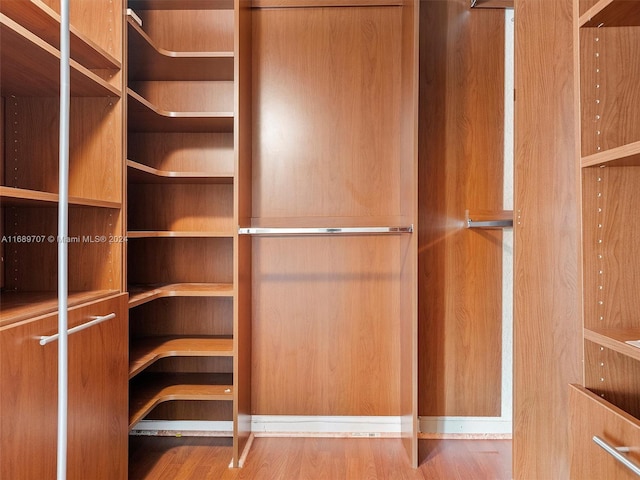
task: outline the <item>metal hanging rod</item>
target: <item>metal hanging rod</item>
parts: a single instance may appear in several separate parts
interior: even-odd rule
[[[595,443],[603,449],[619,462],[636,475],[640,477],[640,466],[624,455],[626,449],[623,447],[615,447],[611,445],[607,442],[598,436],[593,436],[592,439],[594,443]]]
[[[401,234],[413,232],[413,225],[408,226],[394,227],[387,226],[383,227],[337,227],[313,228],[239,228],[239,234],[244,235],[281,236],[329,235],[347,235],[370,234]]]
[[[513,228],[513,211],[501,211],[491,212],[483,211],[471,212],[467,209],[466,214],[466,223],[467,228],[486,229],[492,229]]]

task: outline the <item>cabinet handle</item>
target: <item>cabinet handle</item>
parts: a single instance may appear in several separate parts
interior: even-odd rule
[[[638,476],[640,476],[640,467],[635,463],[624,455],[619,449],[611,445],[604,440],[598,436],[593,436],[592,440],[618,461]]]
[[[93,317],[93,320],[90,321],[72,328],[68,330],[67,334],[70,335],[91,327],[95,325],[114,318],[116,317],[116,313],[112,313],[104,316]],[[41,336],[39,339],[39,344],[43,346],[58,339],[59,334],[55,334],[50,336]]]

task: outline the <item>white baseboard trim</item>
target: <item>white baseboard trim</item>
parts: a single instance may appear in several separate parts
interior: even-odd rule
[[[251,431],[257,436],[316,436],[339,437],[399,437],[401,430],[401,417],[397,416],[320,416],[252,415]]]
[[[129,435],[168,436],[212,436],[225,437],[233,435],[233,421],[184,421],[180,420],[176,421],[162,420],[142,420],[133,427]]]
[[[419,432],[422,434],[446,434],[473,435],[494,435],[509,436],[512,432],[512,420],[499,417],[419,417]]]

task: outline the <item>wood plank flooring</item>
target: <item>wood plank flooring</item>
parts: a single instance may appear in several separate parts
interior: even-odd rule
[[[359,480],[419,480],[426,479],[449,480],[511,480],[511,440],[420,440],[419,445],[421,463],[419,469],[413,471],[408,464],[399,439],[274,438],[259,437],[255,439],[243,469],[228,469],[232,449],[230,439],[205,437],[130,437],[129,480]]]

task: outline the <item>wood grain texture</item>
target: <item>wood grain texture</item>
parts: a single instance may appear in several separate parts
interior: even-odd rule
[[[594,167],[583,170],[583,185],[582,189],[583,221],[584,321],[585,328],[629,328],[637,326],[637,283],[640,279],[640,261],[634,256],[629,256],[629,246],[634,245],[640,233],[636,222],[630,221],[635,215],[640,204],[640,196],[637,185],[640,180],[640,169],[636,167],[610,167],[602,168]]]
[[[252,274],[253,285],[252,404],[253,413],[273,415],[399,415],[399,353],[400,271],[402,264],[402,240],[396,237],[375,237],[308,238],[254,238]]]
[[[615,447],[621,447],[628,446],[632,447],[631,451],[624,454],[637,464],[640,460],[640,456],[634,447],[640,443],[640,425],[637,419],[622,411],[601,398],[596,394],[579,386],[570,386],[569,407],[571,413],[570,424],[571,478],[590,480],[609,478],[622,479],[638,478],[618,462],[600,447],[592,441],[592,436],[597,435]]]
[[[159,47],[133,19],[128,16],[128,76],[130,81],[157,80],[171,80],[175,81],[182,80],[233,80],[234,66],[234,57],[233,52],[179,52],[167,50]]]
[[[471,6],[475,8],[514,8],[514,0],[471,0],[472,4]]]
[[[69,336],[69,436],[68,479],[80,480],[88,475],[97,479],[127,479],[127,473],[127,347],[126,294],[71,309],[69,315],[69,327],[86,322],[92,316],[116,312],[116,318]],[[1,430],[0,473],[4,479],[55,478],[55,443],[56,439],[57,381],[57,343],[39,346],[37,336],[54,334],[57,330],[57,314],[52,314],[29,322],[0,329],[0,345],[2,390],[0,394]]]
[[[343,7],[355,7],[378,6],[399,6],[403,5],[402,0],[253,0],[251,5],[255,8],[292,8],[301,7],[306,8]]]
[[[177,10],[160,9],[156,10],[135,10],[143,21],[144,29],[157,46],[167,50],[176,51],[186,51],[229,52],[234,51],[234,9],[215,9],[214,2],[206,2],[210,4],[205,8],[194,10],[181,9]]]
[[[640,76],[640,66],[633,55],[640,49],[640,37],[633,28],[580,28],[580,82],[582,145],[582,155],[585,156],[640,141],[640,115],[631,105],[640,103],[640,93],[634,80]]]
[[[417,470],[412,469],[406,461],[401,443],[398,439],[262,438],[255,438],[244,466],[240,469],[229,469],[228,464],[232,449],[230,439],[194,437],[173,438],[169,437],[131,437],[129,479],[136,480],[198,478],[204,480],[269,480],[277,478],[319,480],[330,478],[393,480],[439,479],[464,480],[475,478],[506,480],[511,478],[511,442],[507,440],[478,441],[464,440],[423,440],[419,441],[420,465]]]
[[[233,278],[232,272],[233,266],[233,244],[232,239],[222,238],[203,239],[199,238],[160,238],[156,239],[133,239],[128,243],[129,269],[129,282],[133,284],[177,283],[191,282],[212,283],[231,283]]]
[[[234,231],[233,212],[233,185],[178,184],[174,185],[162,184],[140,184],[129,187],[128,204],[129,230],[153,230],[168,231],[217,232],[228,235],[233,235]]]
[[[379,216],[400,214],[401,171],[403,162],[400,145],[402,29],[401,9],[396,7],[366,7],[368,8],[287,9],[259,10],[254,12],[253,35],[253,217]]]
[[[60,33],[60,15],[45,3],[39,0],[20,1],[16,0],[7,0],[0,3],[0,12],[5,15],[57,49],[59,49]],[[73,22],[75,18],[71,21],[70,30],[70,46],[71,58],[88,68],[96,68],[119,69],[121,65],[119,59],[122,53],[118,52],[117,58],[105,51],[91,39],[93,32],[77,28]],[[108,4],[110,2],[94,2],[94,8]],[[108,29],[107,21],[102,25]]]
[[[504,51],[504,13],[498,10],[469,10],[467,2],[428,1],[421,10],[420,123],[418,286],[419,296],[419,414],[427,416],[500,416],[501,400],[502,266],[502,234],[498,231],[470,231],[465,228],[466,210],[503,210],[503,153],[504,57],[497,53]]]
[[[579,242],[580,236],[578,174],[574,109],[573,6],[569,0],[550,2],[515,1],[516,26],[515,73],[516,100],[515,105],[515,212],[514,319],[514,479],[569,478],[568,423],[568,384],[582,382],[582,341]]]
[[[229,133],[137,133],[129,132],[128,137],[128,155],[130,159],[159,170],[177,172],[175,173],[191,172],[214,176],[232,176],[234,172],[234,148],[233,135]]]
[[[129,81],[129,87],[160,110],[180,112],[234,112],[233,81],[209,80],[189,81],[162,81],[151,80],[140,82]]]
[[[590,9],[585,14],[580,16],[579,25],[586,27],[596,27],[603,26],[607,27],[618,26],[640,26],[640,10],[635,0],[600,0]]]
[[[121,102],[116,99],[100,98],[72,98],[70,106],[70,155],[69,196],[113,202],[122,202],[122,112]],[[6,102],[6,113],[14,125],[6,131],[6,141],[13,147],[7,155],[5,163],[5,186],[58,194],[58,129],[59,115],[58,100],[54,98],[24,98],[14,97]]]
[[[628,413],[636,418],[640,417],[640,399],[637,393],[640,388],[640,362],[633,358],[589,341],[585,339],[585,375],[584,386],[598,395],[602,395],[604,399]]]

